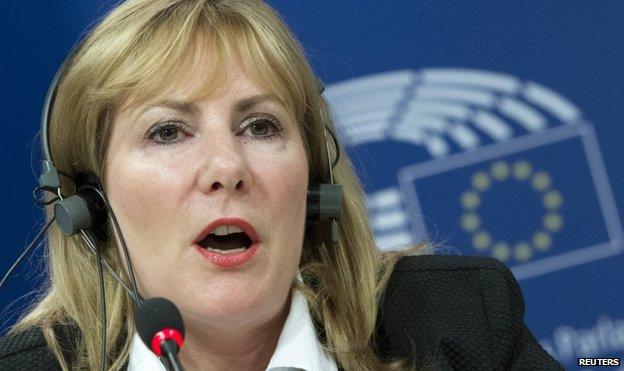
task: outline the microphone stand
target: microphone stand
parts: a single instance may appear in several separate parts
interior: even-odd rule
[[[181,364],[177,356],[177,353],[179,350],[177,343],[172,340],[164,340],[161,344],[161,349],[162,355],[160,358],[161,361],[165,366],[168,371],[185,371]]]

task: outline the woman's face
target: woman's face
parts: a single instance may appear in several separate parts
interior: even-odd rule
[[[169,298],[177,305],[188,325],[199,323],[242,326],[265,322],[278,315],[285,302],[300,259],[304,231],[308,169],[304,147],[296,120],[280,101],[251,80],[236,61],[227,67],[229,77],[224,86],[211,96],[195,102],[185,102],[185,96],[194,86],[192,70],[176,92],[156,105],[133,107],[123,106],[116,115],[108,148],[105,183],[108,196],[127,243],[141,293],[146,298],[157,296]],[[225,238],[212,236],[201,242],[197,241],[214,229],[214,222],[240,226],[244,224],[222,218],[232,218],[247,223],[258,235],[252,246],[240,233]],[[241,252],[224,251],[243,247]],[[229,233],[236,233],[236,229],[229,227]]]

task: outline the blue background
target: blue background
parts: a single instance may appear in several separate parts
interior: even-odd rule
[[[622,120],[624,112],[621,96],[624,90],[624,3],[619,1],[482,1],[473,3],[444,1],[297,1],[275,0],[270,2],[286,20],[302,43],[316,72],[328,85],[372,74],[404,69],[418,70],[432,67],[469,68],[501,72],[541,84],[557,92],[575,104],[594,128],[620,217],[624,208],[624,152]],[[34,234],[42,218],[40,208],[33,206],[31,194],[39,168],[38,132],[40,112],[45,93],[54,73],[85,28],[113,6],[115,2],[29,2],[4,0],[0,16],[0,60],[2,84],[0,95],[3,141],[0,154],[5,172],[0,178],[2,204],[6,206],[2,223],[3,248],[0,252],[0,271],[4,272]],[[620,356],[624,355],[624,255],[620,253],[611,257],[525,279],[520,282],[526,299],[526,321],[536,337],[569,369],[576,369],[576,356]],[[383,151],[384,142],[368,148],[349,150],[368,191],[384,181],[375,169],[393,161],[391,156],[406,156],[406,149],[399,152]],[[0,294],[0,308],[4,308],[0,331],[11,323],[16,306],[6,307],[16,298],[30,291],[37,280],[37,257],[24,266]],[[457,225],[443,221],[443,211],[435,212],[437,203],[442,209],[448,192],[431,190],[427,192],[428,212],[444,236],[461,236],[444,242],[465,254],[475,253],[466,248]],[[574,199],[586,197],[573,207],[586,203],[593,214],[598,206],[586,172],[579,170],[579,186],[588,193],[575,191]],[[574,225],[597,225],[595,235],[604,234],[600,222],[586,214],[573,210]],[[572,334],[576,342],[570,348],[563,343],[566,334]],[[552,160],[542,166],[554,169],[566,164]],[[530,154],[536,159],[557,154]],[[555,146],[542,151],[558,151]],[[448,187],[462,188],[459,183]]]

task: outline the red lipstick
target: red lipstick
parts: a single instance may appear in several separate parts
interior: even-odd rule
[[[255,230],[248,222],[240,218],[221,218],[212,222],[202,230],[202,231],[197,237],[194,242],[195,249],[210,262],[215,265],[224,268],[230,268],[240,266],[252,259],[261,246],[261,243]],[[252,241],[251,245],[243,251],[235,253],[220,253],[215,251],[211,251],[203,247],[198,243],[218,227],[223,225],[235,226],[243,230]]]

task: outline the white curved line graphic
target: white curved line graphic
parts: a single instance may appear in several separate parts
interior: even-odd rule
[[[496,100],[496,96],[484,90],[478,89],[470,89],[463,87],[444,87],[424,85],[416,88],[415,91],[415,97],[419,100],[425,100],[434,101],[438,100],[443,101],[458,101],[458,103],[466,103],[488,108],[493,106]]]
[[[339,101],[339,110],[346,113],[361,111],[363,110],[368,111],[378,108],[393,106],[399,102],[405,96],[405,89],[396,89],[392,90],[383,90],[372,92],[361,92]]]
[[[503,98],[497,108],[503,113],[512,118],[520,124],[530,131],[539,131],[544,129],[547,124],[547,120],[537,111],[520,101],[509,98]]]
[[[391,117],[394,112],[390,108],[386,107],[385,109],[372,110],[368,112],[360,111],[355,114],[348,116],[349,120],[345,123],[345,127],[351,128],[356,126],[358,127],[367,125],[371,122],[385,121],[386,126],[389,125],[388,121]]]
[[[565,98],[553,91],[545,87],[532,82],[529,82],[523,92],[525,98],[532,103],[557,117],[561,121],[569,123],[577,120],[580,118],[581,114],[580,110]]]
[[[444,156],[450,153],[450,147],[441,135],[432,135],[419,128],[413,127],[415,128],[405,128],[408,130],[403,130],[399,133],[394,132],[391,137],[396,141],[405,142],[425,147],[428,153],[433,157],[439,157]]]
[[[403,129],[415,128],[415,129],[431,131],[435,133],[441,134],[445,132],[450,124],[450,122],[441,117],[430,116],[417,114],[407,114],[400,123],[396,126],[395,131],[400,135]]]
[[[373,228],[379,230],[397,229],[407,226],[407,215],[401,210],[393,210],[389,212],[380,212],[376,213],[372,219]]]
[[[352,95],[356,95],[363,92],[369,91],[390,90],[393,88],[406,88],[411,82],[415,73],[409,70],[404,71],[396,71],[377,74],[361,78],[359,78],[333,85],[331,89],[327,89],[325,93],[328,100],[337,99],[342,100]]]
[[[477,110],[474,114],[472,118],[474,125],[489,135],[489,136],[498,141],[507,140],[513,136],[513,132],[510,127],[510,125],[498,117],[486,111],[481,110]]]
[[[463,149],[469,149],[478,147],[480,143],[480,139],[474,130],[470,129],[468,126],[460,124],[456,124],[449,127],[448,132],[449,136]]]
[[[464,106],[458,104],[429,102],[426,101],[414,100],[409,105],[405,113],[407,115],[438,115],[444,117],[449,117],[458,120],[465,120],[469,118],[471,113],[470,107]]]
[[[532,81],[524,81],[504,73],[456,68],[430,68],[418,72],[407,70],[383,73],[334,84],[328,87],[326,95],[338,120],[337,130],[352,145],[387,139],[393,139],[425,147],[431,157],[445,156],[457,150],[450,143],[456,144],[463,151],[488,143],[488,138],[495,142],[507,141],[514,137],[542,131],[558,125],[579,122],[583,114],[578,108],[555,92]]]
[[[422,71],[422,78],[425,83],[431,83],[442,84],[446,83],[453,84],[478,86],[509,94],[513,94],[517,93],[521,86],[517,79],[509,75],[494,72],[468,69],[448,68],[437,68],[435,69],[426,69]]]

